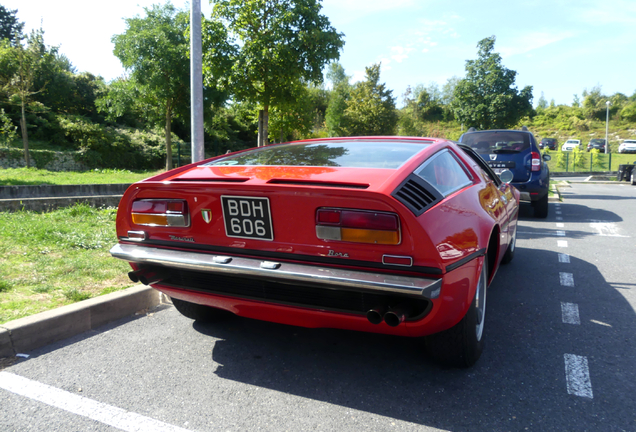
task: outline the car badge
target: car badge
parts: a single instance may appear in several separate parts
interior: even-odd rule
[[[495,161],[497,159],[497,155],[495,154],[490,154],[489,156],[491,161]]]
[[[210,209],[202,209],[201,211],[202,217],[205,222],[209,224],[211,222],[212,218],[212,213]]]

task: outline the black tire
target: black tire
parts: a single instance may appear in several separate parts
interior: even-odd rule
[[[462,368],[467,368],[473,366],[481,356],[483,349],[483,335],[486,306],[487,278],[487,260],[485,256],[475,296],[469,310],[459,323],[449,329],[439,333],[431,335],[425,338],[426,348],[430,356],[443,365]]]
[[[547,218],[548,214],[548,194],[547,194],[538,200],[534,202],[532,202],[532,205],[534,209],[534,216],[537,218]]]
[[[636,185],[636,175],[634,171],[636,170],[632,169],[631,178],[631,185]]]
[[[514,257],[516,246],[517,225],[515,225],[513,236],[513,237],[502,259],[501,264],[505,265],[511,262]]]
[[[203,305],[201,305],[174,298],[172,298],[172,302],[176,309],[184,316],[193,320],[203,322],[216,322],[224,320],[233,315],[232,313],[227,311]]]

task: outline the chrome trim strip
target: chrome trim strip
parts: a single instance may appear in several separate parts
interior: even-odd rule
[[[299,264],[281,263],[279,267],[261,264],[266,260],[237,257],[232,257],[231,261],[219,260],[216,255],[155,248],[139,245],[117,244],[109,251],[113,257],[138,264],[148,264],[214,273],[233,274],[240,276],[266,277],[286,281],[304,282],[321,285],[334,289],[345,287],[366,291],[412,295],[417,295],[430,299],[435,299],[440,295],[442,280],[438,279],[365,272]]]

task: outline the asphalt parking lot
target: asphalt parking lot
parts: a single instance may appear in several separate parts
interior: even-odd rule
[[[52,430],[133,431],[352,430],[464,431],[551,430],[603,431],[636,430],[636,266],[632,266],[636,228],[636,188],[625,183],[608,185],[577,185],[562,190],[563,204],[551,203],[548,219],[533,219],[531,209],[522,208],[515,259],[501,269],[489,289],[484,354],[475,367],[465,370],[443,368],[428,360],[416,340],[327,329],[305,329],[239,318],[216,324],[193,323],[167,304],[142,315],[132,316],[29,352],[0,372],[0,429],[4,431]]]

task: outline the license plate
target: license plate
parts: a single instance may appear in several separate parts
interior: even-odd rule
[[[268,198],[235,196],[221,196],[226,235],[230,237],[265,240],[272,241],[273,237],[272,221]]]

